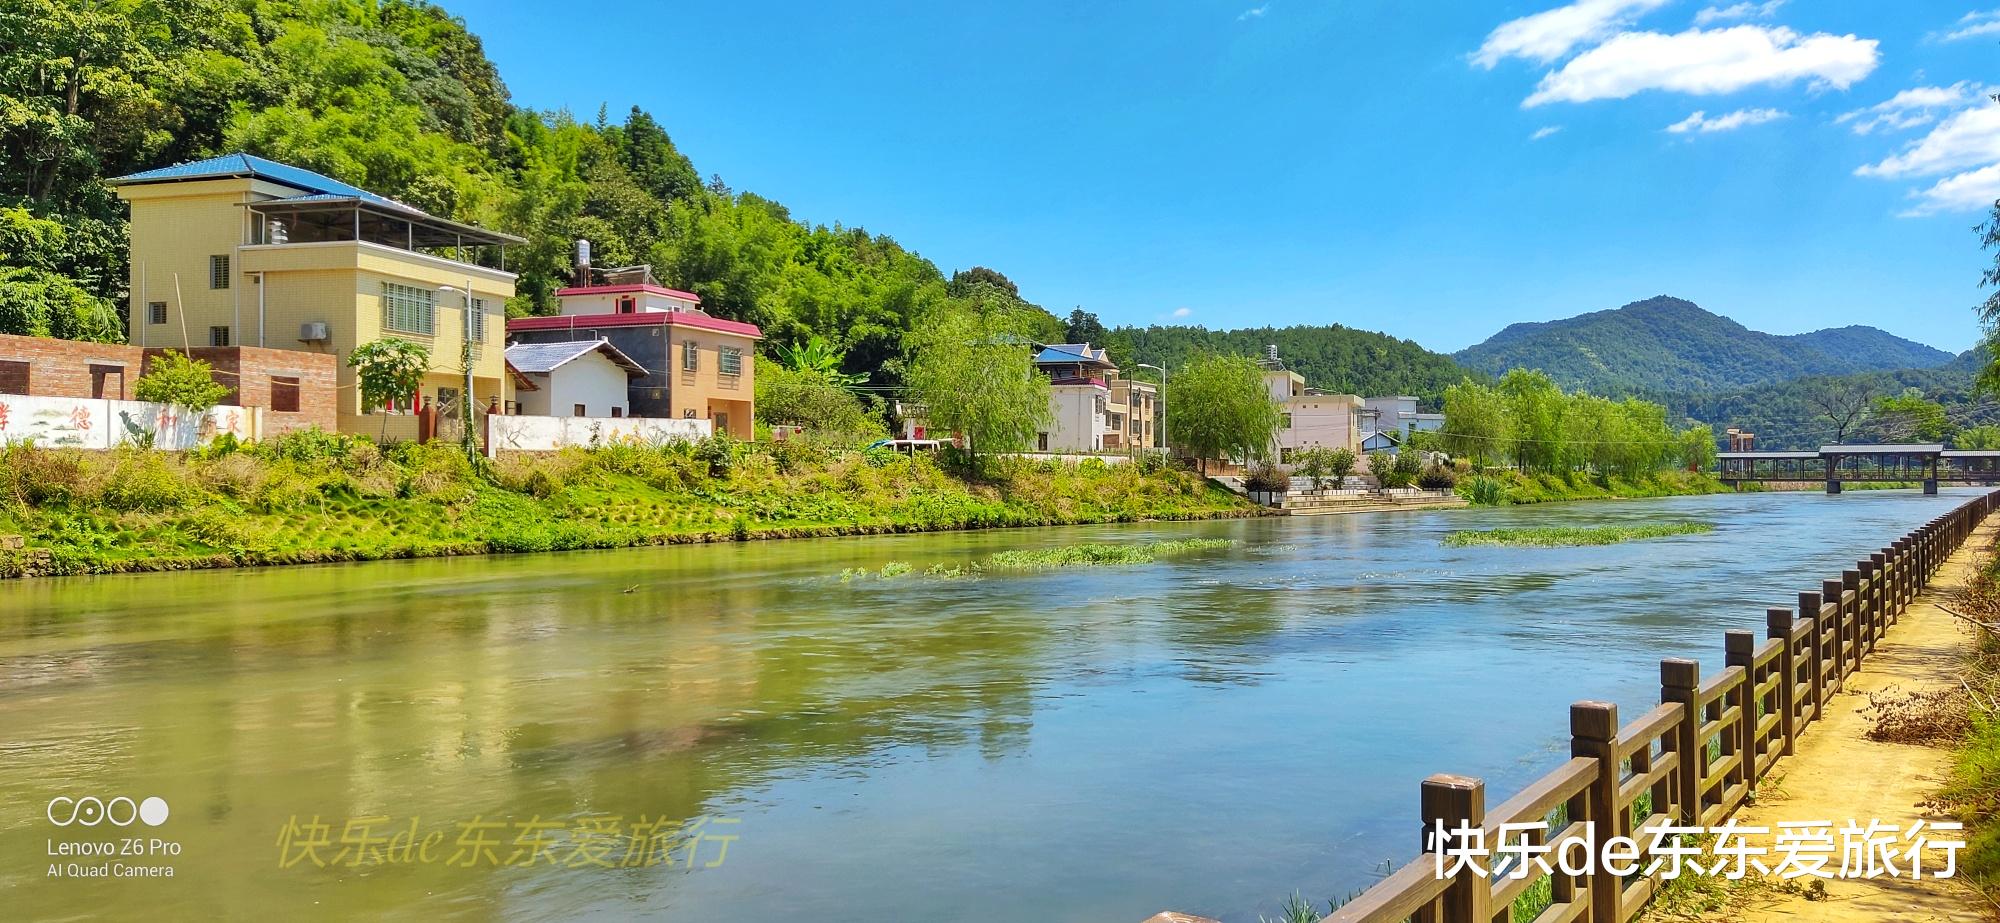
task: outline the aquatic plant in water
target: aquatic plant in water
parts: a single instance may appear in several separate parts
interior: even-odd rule
[[[1233,546],[1237,542],[1227,539],[1185,539],[1131,544],[1086,543],[1043,549],[1008,551],[995,554],[988,563],[997,568],[1014,569],[1036,569],[1062,567],[1118,565],[1151,563],[1159,558],[1201,550]]]
[[[1517,528],[1453,531],[1441,543],[1447,547],[1490,546],[1533,547],[1560,547],[1606,545],[1632,541],[1683,535],[1702,534],[1714,531],[1714,525],[1705,523],[1665,523],[1631,526]]]

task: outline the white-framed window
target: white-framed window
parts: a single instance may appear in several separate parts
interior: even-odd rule
[[[429,289],[384,282],[382,298],[383,306],[383,327],[391,331],[429,335],[434,333],[435,316],[434,292]]]
[[[698,346],[693,340],[683,341],[682,350],[682,367],[684,371],[697,371],[699,366],[699,357]]]
[[[231,260],[229,255],[211,255],[210,260],[210,276],[209,285],[211,289],[227,289],[231,288],[230,264]]]
[[[734,347],[721,347],[719,351],[719,373],[725,375],[740,375],[742,370],[742,349]]]

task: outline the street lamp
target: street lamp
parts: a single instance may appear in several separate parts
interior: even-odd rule
[[[1165,426],[1166,416],[1165,396],[1167,387],[1168,370],[1160,366],[1143,363],[1136,363],[1134,367],[1156,370],[1161,374],[1160,397],[1160,403],[1157,418],[1161,447],[1166,450],[1171,457],[1170,447],[1167,437],[1167,431]]]
[[[471,434],[472,417],[474,405],[472,355],[473,333],[473,313],[474,309],[471,280],[467,278],[463,291],[449,285],[440,286],[438,291],[442,293],[460,292],[464,299],[463,322],[463,336],[461,354],[464,380],[461,401],[461,423],[466,434]]]

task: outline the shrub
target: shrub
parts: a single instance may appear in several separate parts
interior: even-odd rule
[[[1289,480],[1276,466],[1267,460],[1262,460],[1251,466],[1246,473],[1245,488],[1251,491],[1262,491],[1279,492],[1287,490],[1289,486]]]
[[[1418,487],[1428,490],[1450,490],[1456,487],[1457,479],[1455,473],[1450,469],[1440,465],[1432,465],[1424,470],[1418,477],[1416,483]]]
[[[695,443],[693,453],[694,458],[706,464],[708,468],[708,475],[712,478],[720,480],[728,478],[739,460],[737,442],[724,433],[716,433]]]
[[[1502,482],[1494,478],[1483,476],[1473,476],[1469,482],[1464,492],[1469,502],[1475,505],[1501,505],[1507,502],[1507,491]]]
[[[118,510],[158,510],[176,507],[186,498],[189,492],[180,471],[175,469],[162,454],[141,449],[127,448],[113,451],[113,464],[105,480],[101,496],[105,505]]]
[[[134,383],[134,394],[137,400],[175,405],[199,414],[218,404],[231,393],[231,389],[216,382],[209,363],[186,356],[176,351],[167,350],[147,364],[147,371]]]

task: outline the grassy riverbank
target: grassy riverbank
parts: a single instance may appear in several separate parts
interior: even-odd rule
[[[1702,523],[1664,523],[1658,524],[1630,526],[1521,528],[1453,531],[1441,543],[1448,547],[1489,546],[1532,547],[1565,547],[1606,545],[1680,535],[1703,534],[1714,531],[1714,525]]]
[[[1663,470],[1643,478],[1592,475],[1583,472],[1531,474],[1513,470],[1491,470],[1475,475],[1461,477],[1457,485],[1458,492],[1474,505],[1511,505],[1593,499],[1634,499],[1724,493],[1733,490],[1709,474],[1674,470]]]
[[[758,448],[722,439],[663,448],[614,446],[473,464],[453,445],[375,445],[364,439],[308,432],[261,445],[187,453],[42,449],[15,444],[0,451],[0,576],[60,575],[635,546],[653,544],[1256,515],[1253,506],[1187,472],[1126,466],[990,461],[977,476],[947,470],[929,457],[834,451],[803,442]]]
[[[1948,604],[1951,610],[1984,626],[1974,628],[1959,688],[1878,702],[1875,737],[1909,743],[1942,744],[1954,747],[1953,769],[1947,785],[1935,798],[1932,805],[1966,823],[1966,847],[1958,861],[1959,877],[1991,901],[2000,901],[2000,705],[2000,634],[1993,629],[2000,626],[2000,548],[1989,548],[1976,564],[1976,570],[1964,591]]]

